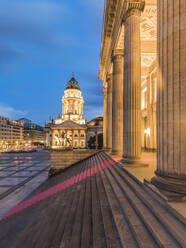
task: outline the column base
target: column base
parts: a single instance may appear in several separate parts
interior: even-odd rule
[[[157,187],[160,191],[160,192],[166,196],[169,201],[182,201],[186,196],[186,177],[184,176],[180,177],[176,176],[167,176],[162,174],[157,171],[155,172],[156,176],[151,179],[151,183]]]
[[[139,156],[139,158],[137,157],[138,158],[130,157],[123,157],[123,158],[120,162],[125,166],[129,166],[133,167],[131,166],[136,167],[134,166],[139,167],[148,167],[148,164],[143,162]]]
[[[107,148],[107,151],[105,151],[109,154],[113,153],[112,152],[112,149],[111,148]]]
[[[118,158],[121,157],[122,160],[122,153],[119,151],[110,150],[110,156],[117,158],[116,157]]]

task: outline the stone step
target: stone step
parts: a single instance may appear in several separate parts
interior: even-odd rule
[[[153,225],[155,229],[155,223],[159,227],[157,230],[163,229],[161,233],[163,238],[159,237],[161,245],[173,244],[177,247],[184,246],[185,243],[184,236],[185,231],[184,224],[178,220],[176,216],[165,206],[165,201],[162,205],[162,199],[159,201],[155,200],[145,189],[144,185],[139,182],[133,179],[133,177],[122,168],[118,165],[108,169],[117,182],[123,185],[124,192],[130,197],[131,197],[131,201],[135,201],[138,202],[139,213],[144,213],[144,221],[148,217],[155,221],[156,221]],[[149,230],[154,228],[149,226]],[[150,220],[147,224],[151,224]]]
[[[141,222],[138,216],[135,212],[133,208],[128,202],[128,201],[119,188],[116,183],[111,176],[111,174],[107,171],[109,170],[105,170],[101,173],[103,181],[103,182],[105,186],[107,196],[111,205],[113,209],[113,215],[115,219],[118,229],[122,243],[122,246],[126,245],[126,247],[146,247],[147,243],[149,248],[152,247],[157,247],[155,243],[149,235],[148,231],[146,230],[144,225]],[[116,209],[118,210],[116,213]],[[118,216],[119,213],[119,218]]]
[[[83,222],[85,212],[84,211],[85,207],[86,195],[88,190],[87,181],[88,180],[84,180],[82,183],[81,193],[80,196],[79,203],[77,207],[77,210],[74,222],[71,238],[71,240],[69,244],[69,247],[81,247],[82,240],[82,236]],[[88,168],[90,168],[89,160],[86,160],[85,166]]]
[[[95,180],[98,197],[98,201],[100,206],[100,211],[101,221],[100,219],[98,220],[102,226],[103,231],[105,239],[106,246],[101,246],[104,247],[117,248],[122,246],[116,223],[115,224],[115,219],[113,218],[112,209],[110,205],[107,197],[105,188],[101,177],[100,174],[96,174]],[[103,160],[98,160],[98,156],[96,156],[96,158],[97,164],[101,162],[103,162]]]
[[[65,210],[65,212],[61,212],[61,220],[60,222],[59,220],[59,225],[57,227],[57,232],[54,236],[53,234],[53,240],[51,244],[50,243],[50,247],[60,247],[62,244],[62,240],[64,245],[65,231],[67,231],[67,227],[66,226],[69,221],[69,218],[71,214],[71,208],[74,203],[74,197],[75,193],[77,190],[78,185],[74,185],[73,187],[72,185],[73,190],[73,194],[69,193],[68,196],[68,198],[70,198],[71,203],[68,206],[67,204],[69,200],[70,199],[67,199],[67,203],[65,202],[64,204],[66,205]],[[86,161],[84,161],[81,166],[79,170],[74,174],[77,174],[82,173],[84,170],[84,166],[86,165]],[[64,219],[62,218],[65,218],[65,221],[61,221]],[[80,198],[81,200],[81,195]]]
[[[98,187],[96,179],[96,175],[95,175],[91,177],[91,181],[92,197],[92,201],[91,199],[92,205],[92,224],[93,242],[93,247],[95,248],[99,248],[106,247],[106,238],[103,221],[103,218],[101,210],[101,206],[99,196]],[[90,159],[92,164],[96,164],[96,162],[95,157]]]

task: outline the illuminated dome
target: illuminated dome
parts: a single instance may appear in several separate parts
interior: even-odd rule
[[[80,90],[80,88],[79,84],[74,77],[74,73],[72,73],[72,78],[67,82],[66,86],[66,90],[69,89],[75,89]]]

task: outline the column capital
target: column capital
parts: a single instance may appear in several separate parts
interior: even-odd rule
[[[125,20],[129,17],[133,15],[138,16],[140,16],[141,12],[144,10],[145,4],[145,0],[126,0],[125,2],[124,9],[125,7],[124,15],[124,19],[123,19],[125,23]]]
[[[116,59],[120,59],[124,57],[124,50],[122,49],[114,49],[112,53],[112,61]]]

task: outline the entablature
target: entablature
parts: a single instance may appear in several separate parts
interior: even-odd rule
[[[144,10],[141,16],[141,22],[140,26],[141,32],[141,41],[142,53],[145,53],[145,57],[147,52],[152,58],[152,53],[156,54],[157,25],[157,0],[146,0],[144,9],[144,0],[106,0],[105,3],[104,19],[102,35],[101,53],[100,57],[99,74],[99,80],[106,80],[107,73],[110,73],[112,65],[112,59],[111,59],[114,49],[124,49],[124,26],[123,22],[125,18],[127,11],[131,12],[131,9],[139,9],[140,11]],[[111,8],[113,12],[110,16]],[[112,29],[111,26],[111,22],[112,24]]]

